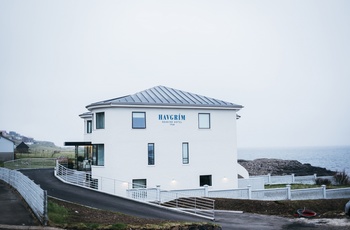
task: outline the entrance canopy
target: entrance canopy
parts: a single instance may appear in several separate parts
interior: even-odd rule
[[[93,144],[90,142],[85,142],[79,141],[81,142],[77,141],[79,142],[64,142],[64,145],[67,146],[88,146]]]

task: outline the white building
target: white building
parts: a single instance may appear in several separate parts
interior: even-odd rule
[[[14,160],[14,142],[6,137],[2,136],[1,131],[0,133],[0,161],[7,161]]]
[[[141,185],[147,187],[155,187],[159,184],[162,189],[174,190],[198,188],[207,184],[214,190],[237,188],[239,174],[244,178],[248,177],[248,172],[237,163],[236,123],[238,115],[236,114],[243,106],[162,86],[157,86],[135,94],[90,104],[86,108],[90,111],[79,116],[84,119],[84,136],[85,142],[76,142],[75,145],[88,145],[84,163],[85,166],[88,159],[92,161],[91,171],[92,178],[111,178],[126,182]]]

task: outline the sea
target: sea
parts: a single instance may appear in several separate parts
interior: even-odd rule
[[[332,147],[304,147],[282,148],[238,148],[238,159],[248,160],[252,160],[260,158],[270,158],[288,160],[296,160],[302,163],[308,163],[313,166],[322,167],[334,171],[340,172],[344,171],[350,176],[350,146],[334,146]]]

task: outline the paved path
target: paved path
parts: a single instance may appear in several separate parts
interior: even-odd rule
[[[0,179],[0,224],[9,225],[16,225],[31,226],[40,225],[26,206],[26,203],[22,199],[20,195],[12,188],[7,184]]]

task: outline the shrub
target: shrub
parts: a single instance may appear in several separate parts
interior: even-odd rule
[[[327,185],[327,186],[332,184],[332,181],[326,178],[317,178],[315,181],[316,185]]]
[[[337,184],[340,185],[349,185],[350,183],[350,179],[346,172],[344,171],[346,170],[344,170],[340,172],[336,172],[336,175],[335,173],[334,178]]]

